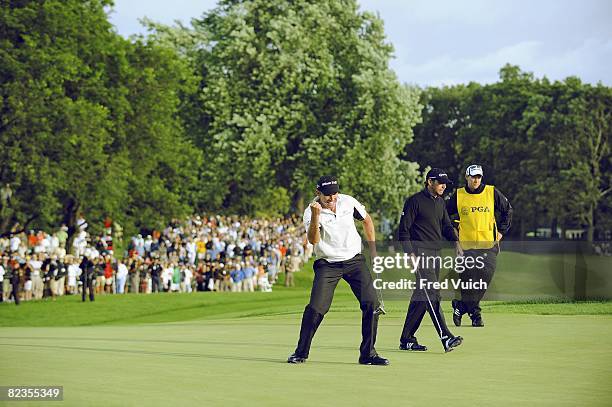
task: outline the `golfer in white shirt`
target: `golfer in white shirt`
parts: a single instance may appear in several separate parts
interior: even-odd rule
[[[363,221],[365,234],[372,254],[375,254],[375,231],[373,221],[362,204],[349,195],[339,194],[338,180],[332,176],[322,176],[317,183],[317,197],[304,212],[303,220],[307,231],[308,241],[313,244],[317,259],[313,266],[315,274],[309,303],[305,309],[302,320],[299,340],[296,350],[288,359],[288,363],[304,363],[308,357],[312,339],[324,316],[329,310],[335,289],[340,279],[344,279],[350,286],[360,305],[362,312],[362,339],[360,350],[359,363],[369,365],[388,365],[390,361],[379,356],[374,347],[377,332],[379,303],[365,259],[361,252],[362,248],[361,239],[355,225],[355,219]]]

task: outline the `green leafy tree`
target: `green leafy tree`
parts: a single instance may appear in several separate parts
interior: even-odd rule
[[[135,227],[163,225],[169,218],[190,212],[191,205],[198,200],[197,175],[201,154],[185,137],[179,112],[182,92],[193,92],[195,85],[191,73],[173,49],[141,40],[127,41],[115,33],[106,14],[111,1],[27,1],[2,3],[0,18],[1,91],[3,99],[0,133],[0,174],[3,182],[10,182],[15,192],[9,210],[2,210],[2,230],[6,232],[12,222],[36,217],[33,226],[49,229],[64,220],[73,234],[77,217],[82,213],[93,228],[108,215],[122,222],[129,234]]]
[[[2,72],[3,81],[0,90],[3,97],[1,142],[2,179],[11,181],[16,191],[12,214],[4,219],[4,231],[8,221],[24,219],[33,214],[37,217],[35,224],[41,227],[56,223],[59,217],[65,217],[73,228],[77,213],[83,209],[83,203],[87,198],[103,194],[99,189],[104,185],[120,182],[111,178],[121,174],[104,171],[107,160],[106,150],[112,142],[109,109],[91,96],[105,93],[104,85],[100,78],[104,75],[105,57],[111,52],[115,35],[103,9],[110,3],[103,1],[80,2],[76,1],[24,1],[10,4],[5,2],[1,8],[2,32],[1,38]],[[111,200],[97,203],[110,211],[117,203]]]
[[[202,163],[201,152],[186,138],[180,114],[181,102],[180,95],[194,92],[195,80],[187,63],[178,57],[174,49],[141,39],[130,43],[126,54],[130,67],[118,80],[129,91],[126,96],[129,109],[118,126],[125,136],[116,140],[114,147],[115,156],[126,156],[129,166],[125,210],[127,225],[138,227],[163,227],[169,219],[192,212],[199,198],[198,179],[198,170]]]
[[[208,198],[204,198],[203,207],[247,213],[287,213],[290,201],[298,211],[312,195],[316,178],[324,173],[336,173],[343,181],[343,191],[362,195],[364,200],[377,204],[380,211],[397,212],[404,196],[414,183],[417,174],[416,166],[399,159],[398,155],[412,138],[412,127],[419,120],[418,91],[402,87],[388,67],[393,47],[385,42],[382,21],[372,14],[359,12],[356,1],[300,1],[254,0],[250,1],[221,1],[216,9],[193,21],[193,31],[184,28],[172,29],[152,25],[156,36],[169,43],[194,62],[196,71],[201,76],[199,97],[188,100],[188,112],[196,114],[185,120],[190,136],[203,152],[205,164],[202,171]]]
[[[552,232],[556,233],[557,227],[583,226],[587,228],[587,239],[592,240],[595,228],[599,224],[603,232],[609,223],[609,212],[606,198],[610,192],[610,111],[610,88],[600,85],[594,86],[582,84],[576,77],[552,83],[545,78],[539,79],[515,66],[507,65],[500,69],[500,82],[483,86],[475,84],[426,89],[422,97],[424,107],[422,124],[416,127],[416,142],[406,148],[406,155],[418,158],[421,165],[435,165],[457,171],[457,178],[462,184],[463,170],[468,163],[476,162],[485,165],[485,182],[496,184],[510,199],[515,209],[513,234],[523,236],[527,230],[550,225]]]
[[[568,78],[563,84],[564,91],[558,101],[551,119],[551,123],[558,139],[553,148],[559,162],[559,177],[556,188],[568,195],[568,199],[564,200],[565,215],[587,228],[587,241],[593,242],[598,208],[606,200],[612,190],[612,175],[609,170],[612,166],[612,158],[610,144],[610,135],[612,131],[612,89],[599,84],[595,86],[584,84],[577,78]]]
[[[423,167],[436,167],[445,169],[451,178],[461,182],[463,172],[467,163],[464,154],[472,148],[469,144],[464,146],[464,136],[471,126],[471,118],[470,114],[472,95],[481,87],[476,82],[468,85],[447,86],[439,88],[433,87],[426,88],[421,94],[421,103],[423,107],[422,115],[423,121],[415,127],[414,142],[407,145],[405,149],[405,158],[414,159]]]

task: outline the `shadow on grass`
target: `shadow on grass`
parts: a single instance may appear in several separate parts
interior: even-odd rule
[[[0,343],[0,346],[10,346],[73,350],[122,353],[182,357],[193,357],[208,358],[226,360],[239,360],[260,362],[281,363],[286,363],[286,360],[281,360],[269,358],[249,357],[206,354],[137,350],[114,349],[91,347],[70,346],[56,345],[37,345],[9,343]],[[253,347],[252,342],[199,341],[167,340],[146,340],[130,339],[98,338],[53,337],[0,337],[0,339],[41,340],[62,340],[112,342],[143,343],[189,344],[246,346]],[[321,349],[344,350],[359,350],[355,347],[318,345],[317,348]],[[257,345],[276,348],[288,346],[287,344],[269,343]],[[346,362],[315,361],[311,363],[336,364],[354,364]]]
[[[157,356],[194,358],[241,361],[252,362],[260,362],[276,364],[287,364],[285,359],[266,358],[251,356],[241,356],[233,355],[211,354],[172,352],[137,350],[114,349],[91,347],[52,345],[42,345],[38,344],[34,345],[27,344],[7,343],[0,343],[0,346],[8,346],[32,348],[40,349],[40,348],[56,350],[70,350],[79,351],[98,352],[118,354],[144,355]],[[354,363],[335,361],[309,361],[309,364],[353,365],[358,363]]]
[[[110,338],[63,337],[35,337],[13,336],[5,336],[0,338],[4,340],[26,340],[35,341],[39,340],[60,341],[84,341],[103,342],[126,343],[141,343],[182,344],[205,345],[226,345],[244,347],[252,347],[252,342],[228,341],[217,341],[203,340],[199,341],[177,340],[151,339],[132,339]],[[210,355],[168,352],[164,352],[133,350],[122,350],[53,345],[34,345],[20,344],[0,343],[0,345],[17,346],[37,346],[46,348],[53,347],[60,349],[70,349],[100,351],[114,351],[120,353],[128,353],[151,354],[171,356],[198,357],[209,357],[221,359],[228,359],[279,362],[275,359],[227,357],[218,355],[214,356]],[[357,347],[351,346],[321,345],[316,345],[316,349],[327,350],[334,350],[357,351]],[[440,352],[409,352],[395,348],[383,347],[377,349],[384,352],[417,354],[437,354]],[[280,348],[287,347],[289,351],[292,348],[285,343],[261,343],[257,346],[265,347]],[[315,363],[336,363],[334,362],[312,362]]]

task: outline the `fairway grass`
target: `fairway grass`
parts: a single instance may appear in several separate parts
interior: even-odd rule
[[[612,406],[612,302],[556,302],[532,300],[521,302],[485,302],[482,307],[486,328],[453,327],[449,301],[443,303],[447,321],[454,334],[464,336],[464,343],[456,350],[445,355],[427,314],[417,336],[430,349],[426,352],[412,353],[398,350],[398,341],[409,298],[386,302],[387,315],[381,318],[376,349],[392,363],[389,367],[362,366],[357,363],[360,334],[360,310],[346,283],[338,286],[332,307],[316,335],[309,360],[303,365],[287,365],[286,358],[295,349],[301,316],[308,299],[312,273],[296,273],[297,288],[276,287],[273,293],[206,293],[97,296],[96,301],[83,303],[75,296],[20,304],[0,304],[0,385],[64,385],[64,402],[50,404],[75,406],[170,405],[227,406],[409,406],[436,405],[463,406]],[[5,405],[46,405],[41,402],[13,402]]]
[[[76,297],[61,298],[57,301],[25,303],[18,307],[8,304],[0,306],[0,350],[2,357],[0,385],[64,385],[64,405],[252,405],[256,406],[317,405],[350,406],[379,405],[422,405],[434,403],[457,406],[494,405],[606,406],[612,404],[612,342],[612,308],[609,302],[577,303],[488,303],[484,308],[486,328],[452,327],[453,332],[465,338],[464,345],[445,355],[427,315],[418,334],[420,341],[430,348],[423,353],[402,352],[396,348],[407,303],[396,301],[387,303],[388,315],[381,318],[377,350],[391,361],[389,368],[357,365],[360,336],[360,314],[356,301],[344,286],[339,286],[333,305],[315,338],[310,358],[305,365],[288,365],[285,358],[293,351],[298,334],[301,312],[308,298],[307,291],[301,289],[249,294],[213,293],[101,296],[93,303],[80,303]],[[38,402],[21,402],[17,405],[42,405]],[[447,319],[450,324],[450,310],[445,302]]]
[[[453,328],[454,333],[465,337],[464,345],[445,355],[429,320],[420,328],[419,339],[430,348],[426,353],[407,353],[397,349],[404,312],[394,311],[381,319],[377,350],[391,361],[389,368],[357,365],[360,335],[359,312],[354,308],[353,312],[333,311],[328,314],[315,338],[310,358],[305,365],[291,365],[284,362],[296,344],[300,315],[259,316],[156,324],[66,327],[2,328],[0,334],[3,368],[0,372],[0,382],[4,385],[64,385],[65,405],[250,405],[305,405],[361,406],[370,405],[429,405],[433,403],[457,406],[494,405],[607,406],[612,402],[612,390],[609,384],[612,377],[612,315],[536,315],[492,313],[486,316],[487,327],[480,329],[468,327]]]
[[[145,295],[99,295],[94,302],[81,302],[80,296],[71,296],[61,297],[54,301],[47,299],[40,301],[23,302],[18,306],[7,304],[0,304],[0,327],[29,327],[123,325],[200,320],[207,320],[295,314],[301,314],[308,299],[308,291],[303,289],[286,289],[271,293],[210,293],[172,294],[164,293]],[[549,315],[612,315],[612,301],[574,302],[498,302],[490,301],[483,304],[484,313],[515,313]],[[332,308],[335,312],[355,311],[356,301],[345,283],[337,287]],[[408,294],[404,300],[386,301],[385,307],[389,311],[405,311],[409,298]],[[443,301],[447,314],[451,312],[449,301]]]

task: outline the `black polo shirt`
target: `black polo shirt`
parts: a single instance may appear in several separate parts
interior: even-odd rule
[[[405,252],[416,252],[411,241],[427,242],[416,244],[420,247],[431,249],[441,249],[442,245],[441,241],[445,238],[451,241],[457,241],[458,239],[446,210],[444,199],[442,197],[434,196],[426,188],[421,191],[409,197],[405,202],[399,226],[398,236],[403,245]]]

